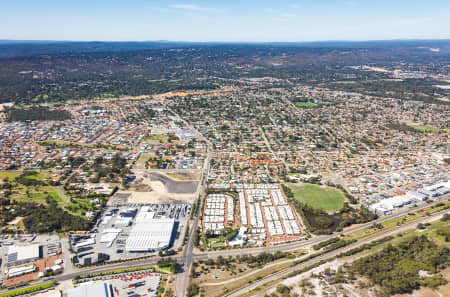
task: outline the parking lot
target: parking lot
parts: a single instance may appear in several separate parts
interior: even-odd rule
[[[109,288],[113,291],[115,297],[135,297],[139,296],[156,297],[158,294],[158,289],[162,280],[162,273],[156,273],[152,270],[145,270],[145,271],[122,273],[113,275],[101,276],[85,279],[84,279],[74,287],[83,286],[89,286],[99,282],[107,284]],[[71,284],[65,288],[61,288],[66,290],[72,288]]]
[[[99,261],[110,261],[140,257],[148,255],[155,254],[157,250],[134,252],[127,251],[126,246],[127,240],[132,232],[137,223],[140,211],[144,210],[153,216],[155,220],[164,220],[173,221],[173,230],[171,235],[169,248],[176,250],[182,246],[185,231],[192,207],[191,204],[181,203],[173,203],[171,204],[156,204],[142,205],[112,206],[106,207],[91,232],[84,234],[73,234],[71,237],[71,243],[72,249],[77,255],[78,265],[89,265]]]
[[[161,274],[157,273],[145,273],[143,274],[138,274],[130,276],[124,276],[117,278],[111,279],[106,282],[110,284],[115,288],[116,297],[141,296],[156,297],[161,280]]]

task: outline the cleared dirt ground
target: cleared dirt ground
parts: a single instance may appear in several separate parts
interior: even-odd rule
[[[164,203],[172,201],[191,201],[198,197],[199,187],[199,180],[179,180],[168,176],[168,173],[181,174],[177,171],[169,172],[142,170],[135,170],[133,171],[136,177],[134,181],[130,184],[130,188],[125,191],[120,191],[114,196],[122,197],[120,201],[122,203],[142,204],[153,203]],[[199,173],[194,173],[186,172],[180,175],[187,178],[201,177]],[[118,203],[119,200],[113,198],[111,203]]]

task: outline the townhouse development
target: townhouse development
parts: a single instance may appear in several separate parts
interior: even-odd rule
[[[15,171],[26,172],[45,181],[45,196],[39,196],[43,204],[54,203],[72,215],[81,217],[88,222],[83,230],[63,230],[69,233],[70,259],[78,266],[87,266],[102,262],[127,260],[168,250],[182,250],[190,233],[200,235],[195,244],[202,249],[250,247],[268,247],[309,238],[308,223],[296,207],[284,186],[288,184],[299,188],[311,184],[324,191],[332,188],[342,194],[342,204],[333,210],[323,210],[312,201],[301,201],[323,215],[331,217],[343,209],[363,207],[379,215],[386,215],[399,209],[449,194],[450,110],[444,105],[385,98],[374,100],[371,96],[298,85],[282,88],[277,81],[268,79],[242,80],[224,80],[224,85],[239,82],[238,86],[220,88],[212,92],[203,92],[166,97],[152,96],[137,100],[119,100],[52,106],[53,110],[69,112],[70,118],[61,121],[0,122],[0,166],[5,175],[0,193],[27,202],[35,198],[26,185],[29,180]],[[57,267],[68,250],[64,250],[47,262],[50,269],[36,265],[40,259],[10,267],[2,267],[8,283],[36,280],[40,272],[59,271]],[[198,233],[191,233],[193,203],[201,203]],[[5,223],[3,227],[27,233],[22,223],[27,214]],[[4,205],[3,211],[13,213],[15,207]],[[13,190],[7,188],[24,181]]]
[[[240,245],[246,244],[260,246],[280,244],[301,239],[305,234],[301,227],[301,223],[299,218],[289,204],[281,189],[279,184],[234,184],[229,187],[235,191],[224,194],[209,194],[206,198],[203,213],[203,227],[205,232],[210,231],[217,235],[226,227],[237,229],[241,230],[239,236],[246,235],[246,241],[240,241]],[[229,245],[234,245],[230,239]]]

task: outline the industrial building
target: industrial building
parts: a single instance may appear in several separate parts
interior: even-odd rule
[[[98,282],[94,283],[88,283],[82,284],[76,288],[70,289],[67,292],[67,297],[113,297],[114,295],[112,286],[106,283],[101,282]]]
[[[411,191],[402,196],[397,196],[390,198],[382,200],[369,206],[370,210],[378,214],[382,215],[390,213],[395,210],[407,205],[417,202],[421,202],[448,194],[450,193],[450,182],[441,183],[432,185],[424,188],[421,188],[416,191]]]
[[[6,271],[6,274],[8,278],[16,277],[36,271],[36,265],[33,263],[28,263],[30,264],[19,265],[21,266],[16,266],[11,268]]]
[[[103,231],[100,240],[101,243],[104,243],[108,246],[106,247],[111,247],[113,243],[122,231],[122,229],[116,228],[108,228]]]
[[[394,209],[398,209],[406,205],[410,204],[413,200],[409,197],[405,195],[401,196],[396,196],[388,199],[384,199],[377,203],[370,205],[369,208],[372,211],[380,215],[391,213]]]
[[[40,258],[40,246],[36,244],[31,244],[33,245],[22,246],[18,246],[14,245],[9,247],[8,249],[7,260],[7,267],[19,265],[36,261]]]
[[[143,206],[136,217],[136,222],[129,235],[126,241],[125,250],[128,252],[149,252],[162,250],[168,248],[170,244],[175,223],[174,219],[163,217],[158,217],[155,212],[151,211],[149,207]]]

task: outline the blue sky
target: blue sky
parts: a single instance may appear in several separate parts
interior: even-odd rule
[[[0,39],[69,40],[141,41],[146,40],[197,41],[304,41],[329,40],[369,40],[392,39],[431,39],[450,38],[450,0],[311,0],[291,1],[287,0],[271,1],[235,0],[211,1],[195,0],[190,1],[120,0],[0,0]]]

